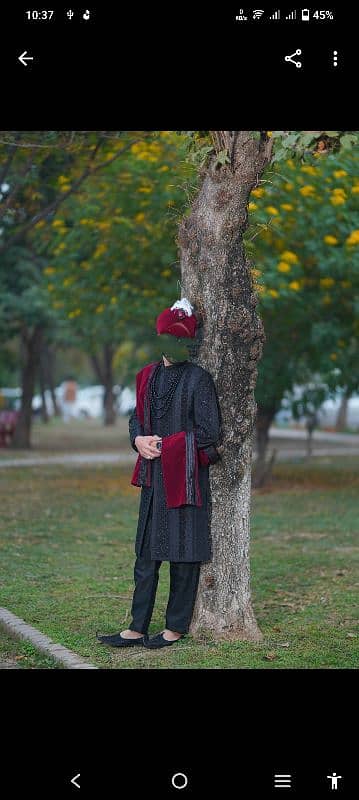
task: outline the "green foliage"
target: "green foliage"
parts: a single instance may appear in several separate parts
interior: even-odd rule
[[[314,373],[321,376],[332,390],[345,386],[356,392],[358,388],[358,372],[354,365],[358,358],[359,250],[359,184],[355,151],[342,150],[339,154],[319,155],[301,164],[291,159],[268,169],[259,188],[253,191],[249,206],[251,223],[248,236],[257,265],[252,272],[260,297],[259,312],[263,319],[267,337],[263,357],[260,363],[256,397],[264,405],[278,407],[283,391],[289,390],[301,380],[310,380]]]

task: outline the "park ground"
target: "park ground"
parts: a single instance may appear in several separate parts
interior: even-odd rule
[[[208,637],[198,641],[187,637],[174,647],[152,652],[142,648],[120,651],[107,648],[96,641],[95,631],[114,632],[129,625],[133,580],[134,543],[140,490],[130,484],[133,464],[44,465],[11,467],[0,470],[0,604],[45,634],[101,668],[117,669],[176,668],[260,668],[358,668],[359,636],[356,616],[359,581],[358,568],[359,554],[357,500],[359,484],[359,456],[333,454],[306,462],[302,457],[276,464],[270,486],[252,493],[252,537],[251,552],[253,607],[264,638],[261,643],[218,643]],[[116,449],[129,453],[126,419],[115,429],[71,423],[64,428],[59,420],[48,426],[34,426],[35,453],[77,450],[93,452]],[[21,668],[55,668],[55,662],[36,652],[31,645],[14,639],[0,630],[0,664]],[[150,634],[163,628],[168,582],[168,564],[163,564]]]

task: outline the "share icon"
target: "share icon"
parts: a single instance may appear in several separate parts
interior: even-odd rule
[[[302,53],[301,49],[297,49],[293,54],[286,56],[285,57],[285,61],[293,63],[297,68],[301,68],[302,66],[302,62],[300,61],[296,61],[294,60],[294,56],[300,56]]]

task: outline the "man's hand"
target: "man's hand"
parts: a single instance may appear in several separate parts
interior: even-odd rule
[[[157,457],[161,455],[161,451],[156,446],[156,441],[160,441],[162,439],[158,435],[144,436],[139,435],[135,438],[134,442],[141,456],[147,459],[148,458],[152,459]]]

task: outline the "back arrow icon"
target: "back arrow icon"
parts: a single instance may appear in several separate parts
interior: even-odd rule
[[[33,57],[29,56],[27,56],[27,51],[24,51],[18,58],[19,61],[25,66],[27,66],[27,61],[29,60],[33,60]]]
[[[76,782],[79,777],[80,779],[80,773],[76,775],[71,779],[71,783],[75,786],[80,789],[80,784],[79,784]]]

